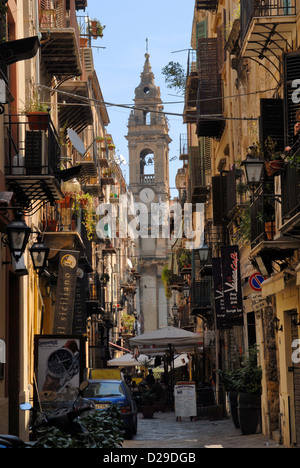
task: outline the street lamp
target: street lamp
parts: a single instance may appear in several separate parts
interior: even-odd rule
[[[177,321],[178,317],[178,313],[179,309],[176,303],[175,303],[172,308],[172,314],[175,321]]]
[[[183,292],[184,297],[186,300],[187,301],[190,295],[190,285],[189,287],[188,283],[184,283],[186,284],[184,285],[182,290]]]
[[[23,219],[22,221],[22,213],[18,213],[15,220],[14,220],[6,227],[6,231],[8,239],[8,243],[11,253],[17,262],[19,261],[24,253],[31,233],[31,229],[27,225]]]
[[[200,261],[204,263],[208,261],[209,257],[210,249],[207,244],[204,244],[199,250],[198,248],[198,253]]]
[[[264,166],[264,161],[255,157],[250,154],[248,154],[246,160],[242,162],[242,166],[244,166],[248,185],[252,190],[253,191],[260,183],[262,178]]]
[[[42,238],[39,234],[38,237],[37,241],[29,250],[32,260],[34,269],[36,270],[39,275],[45,270],[50,250],[48,246],[42,241]]]

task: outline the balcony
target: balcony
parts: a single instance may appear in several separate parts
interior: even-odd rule
[[[258,2],[255,0],[241,0],[241,27],[242,55],[249,57],[257,57],[261,59],[267,56],[281,56],[283,51],[292,46],[292,32],[296,22],[296,0],[270,0],[267,2]]]
[[[66,94],[59,94],[59,106],[60,112],[59,114],[60,124],[62,128],[66,126],[72,129],[79,134],[87,127],[93,124],[93,116],[91,106],[89,99],[89,90],[87,81],[84,81],[76,79],[72,79],[64,82],[60,86],[59,90]]]
[[[103,294],[103,287],[102,289],[99,277],[97,273],[93,272],[88,275],[88,284],[87,299],[86,303],[87,307],[87,317],[92,315],[101,313],[101,298]]]
[[[185,123],[196,123],[196,114],[197,94],[199,77],[198,73],[197,60],[197,50],[189,50],[188,58],[187,71],[186,91],[185,96],[184,122]]]
[[[209,38],[198,40],[198,56],[199,78],[197,101],[197,132],[198,137],[207,137],[220,139],[223,133],[225,126],[225,121],[223,116],[222,82],[219,67],[218,38]]]
[[[192,284],[191,295],[191,301],[192,315],[196,315],[206,319],[210,319],[212,311],[212,277],[207,277],[200,281],[194,280]]]
[[[196,0],[196,8],[199,12],[199,10],[204,10],[214,12],[216,12],[218,8],[219,0]]]
[[[50,260],[54,259],[60,250],[77,250],[85,252],[85,246],[81,234],[82,227],[80,218],[75,215],[73,209],[73,200],[65,198],[61,200],[53,207],[48,206],[44,208],[41,230],[43,231],[44,239],[48,246],[52,249],[49,258]]]
[[[39,209],[43,204],[48,203],[55,205],[55,201],[63,198],[60,186],[61,176],[60,165],[61,151],[58,136],[49,115],[44,127],[43,128],[38,116],[35,123],[37,130],[32,130],[26,118],[22,115],[10,115],[5,117],[5,170],[6,182],[9,189],[14,192],[17,202],[26,210],[32,213]]]
[[[191,203],[206,203],[209,192],[209,187],[206,181],[205,167],[204,154],[202,154],[200,147],[190,147],[191,155],[191,160],[190,164],[191,168],[190,175],[190,183],[189,187],[190,193],[190,199]]]
[[[60,77],[71,75],[72,76],[80,76],[82,72],[79,50],[79,30],[76,18],[76,7],[75,0],[68,0],[68,6],[66,0],[50,0],[46,2],[43,0],[39,0],[39,13],[40,31],[42,35],[42,62],[48,74]]]
[[[188,161],[189,159],[189,150],[188,135],[186,134],[180,134],[180,155],[179,159],[182,161]]]
[[[266,266],[269,275],[272,271],[272,262],[277,260],[281,261],[292,255],[294,250],[300,247],[300,241],[289,235],[284,236],[291,230],[291,226],[286,225],[278,231],[278,212],[281,211],[274,207],[281,204],[275,200],[275,192],[271,193],[266,193],[266,188],[261,185],[256,191],[254,195],[254,200],[250,208],[251,218],[251,251],[250,258],[256,259],[260,258]],[[285,193],[289,188],[285,187],[282,193],[282,207],[284,211],[288,209],[288,200],[284,201]],[[268,180],[268,185],[271,183]]]
[[[282,205],[282,226],[280,229],[281,234],[300,238],[300,167],[293,164],[289,163],[281,176]]]
[[[155,175],[141,175],[141,180],[140,180],[142,184],[155,184]]]

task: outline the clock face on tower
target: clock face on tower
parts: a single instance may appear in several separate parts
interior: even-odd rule
[[[150,203],[154,200],[155,194],[155,192],[150,188],[145,188],[140,191],[140,198],[143,203]]]

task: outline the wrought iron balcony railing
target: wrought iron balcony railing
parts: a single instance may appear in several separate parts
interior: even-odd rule
[[[270,193],[266,193],[266,187],[262,184],[256,191],[253,198],[254,198],[253,202],[250,208],[251,222],[251,244],[253,249],[259,242],[267,241],[272,241],[276,232],[275,215],[275,196],[273,190],[273,194],[268,191]]]
[[[219,2],[219,0],[196,0],[196,9],[198,10],[217,11]]]
[[[206,319],[210,317],[212,309],[212,277],[205,277],[203,280],[199,281],[194,280],[192,284],[191,294],[191,298],[192,314],[194,315],[198,315],[202,316]]]
[[[55,206],[55,201],[63,198],[60,188],[60,175],[61,149],[59,143],[59,138],[49,115],[47,115],[47,121],[44,125],[37,115],[32,128],[24,115],[7,115],[5,118],[5,174],[8,187],[14,192],[18,202],[23,207],[29,209],[32,205],[33,201],[40,203],[49,202]]]
[[[266,1],[246,0],[241,0],[241,34],[242,40],[245,36],[252,19],[255,18],[271,17],[272,18],[288,16],[296,14],[296,0],[270,0]]]
[[[288,163],[286,167],[284,172],[282,172],[281,177],[282,206],[282,223],[283,225],[290,220],[299,213],[300,209],[300,166],[295,163]],[[294,158],[297,158],[297,154],[300,156],[300,149]]]

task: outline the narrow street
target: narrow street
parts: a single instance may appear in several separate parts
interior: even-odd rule
[[[177,423],[175,413],[171,412],[155,414],[153,419],[144,419],[142,414],[139,412],[138,433],[132,440],[124,440],[123,448],[127,449],[140,448],[176,448],[180,449],[193,448],[284,448],[261,434],[245,436],[241,435],[240,431],[236,429],[230,419],[217,421],[202,420],[190,421],[188,418]]]

